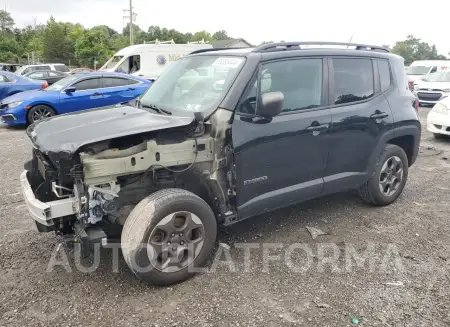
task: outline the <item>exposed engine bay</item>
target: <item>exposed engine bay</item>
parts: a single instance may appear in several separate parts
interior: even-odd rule
[[[37,199],[44,202],[65,199],[73,199],[73,214],[52,219],[53,225],[46,226],[46,230],[53,230],[62,234],[74,234],[78,230],[83,232],[93,226],[104,224],[123,226],[128,215],[137,203],[153,192],[166,188],[181,188],[191,191],[206,201],[211,207],[221,222],[232,221],[235,216],[234,203],[234,175],[230,125],[231,112],[218,109],[206,123],[200,115],[189,125],[116,138],[82,146],[71,158],[46,155],[35,148],[28,178]]]

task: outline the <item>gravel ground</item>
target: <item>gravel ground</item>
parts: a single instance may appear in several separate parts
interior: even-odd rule
[[[391,206],[380,208],[367,206],[353,193],[333,195],[245,221],[219,232],[221,261],[212,261],[211,272],[199,275],[183,283],[170,287],[150,287],[140,282],[131,274],[120,255],[117,272],[112,269],[112,251],[104,248],[99,266],[94,272],[84,273],[75,267],[73,253],[67,252],[70,269],[61,265],[48,272],[50,258],[61,240],[52,234],[39,234],[28,214],[20,193],[18,178],[24,161],[30,157],[30,146],[23,129],[0,128],[0,326],[279,326],[450,326],[450,255],[449,192],[450,140],[437,141],[423,128],[422,148],[418,161],[410,170],[409,180],[401,197]],[[237,247],[240,243],[253,243],[260,248],[251,250],[251,266],[247,270],[244,264],[244,250]],[[312,238],[306,226],[320,229],[327,234]],[[267,263],[265,252],[281,257]],[[423,123],[429,109],[420,108]],[[351,254],[362,257],[358,267]],[[292,251],[295,244],[304,248]],[[277,243],[284,248],[273,248]],[[63,247],[58,258],[65,252]],[[82,261],[87,266],[92,262]]]

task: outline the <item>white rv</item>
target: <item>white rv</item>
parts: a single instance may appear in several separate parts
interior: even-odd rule
[[[140,44],[127,47],[119,51],[100,68],[100,71],[121,72],[138,76],[151,80],[157,79],[168,66],[179,59],[194,51],[204,49],[212,48],[211,44],[168,44],[163,42],[154,44]]]

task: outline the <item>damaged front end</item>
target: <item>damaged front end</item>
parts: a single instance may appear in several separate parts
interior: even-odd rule
[[[93,242],[106,243],[108,238],[120,235],[120,230],[134,206],[151,193],[164,188],[181,188],[189,190],[204,199],[212,207],[219,222],[231,222],[234,218],[234,179],[231,141],[229,126],[230,112],[220,109],[205,123],[200,115],[181,125],[178,118],[176,125],[135,134],[116,134],[111,138],[105,138],[92,143],[81,141],[75,147],[73,141],[70,152],[67,148],[58,152],[53,138],[51,147],[43,147],[36,125],[29,134],[34,144],[33,158],[26,166],[20,178],[24,196],[31,215],[36,222],[39,232],[54,231],[87,245]],[[168,120],[176,118],[146,113],[154,118]],[[47,124],[63,116],[40,123]],[[81,135],[75,137],[81,140]]]

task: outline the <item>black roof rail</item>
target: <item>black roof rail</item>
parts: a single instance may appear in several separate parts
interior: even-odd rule
[[[386,48],[381,46],[369,45],[353,43],[331,42],[281,42],[279,43],[270,43],[261,45],[255,48],[252,52],[265,52],[291,50],[298,49],[296,50],[302,49],[301,45],[302,46],[318,45],[322,46],[331,45],[336,46],[340,46],[355,47],[356,50],[369,50],[387,52],[391,52]],[[304,49],[309,49],[311,48],[302,48]]]
[[[243,49],[243,47],[231,47],[229,48],[209,48],[196,50],[188,54],[189,55],[201,53],[208,52],[224,50],[228,50]]]

